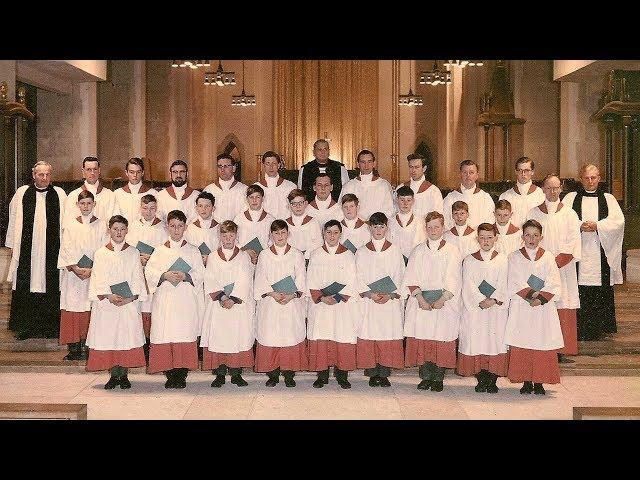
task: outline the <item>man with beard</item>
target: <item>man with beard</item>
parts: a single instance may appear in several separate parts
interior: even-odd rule
[[[179,210],[183,212],[187,218],[187,224],[193,221],[197,218],[196,205],[196,199],[201,191],[193,189],[188,186],[188,167],[185,161],[181,160],[175,160],[171,165],[169,170],[172,184],[168,187],[160,191],[156,196],[158,200],[158,215],[165,224],[169,212],[173,210]]]
[[[57,263],[61,241],[63,210],[67,196],[62,189],[51,185],[52,166],[48,162],[40,161],[35,164],[32,170],[34,184],[19,187],[9,205],[10,214],[5,245],[12,250],[10,269],[7,280],[11,282],[13,290],[9,323],[9,330],[14,331],[17,339],[22,340],[28,338],[54,338],[58,336],[60,319],[60,278]]]

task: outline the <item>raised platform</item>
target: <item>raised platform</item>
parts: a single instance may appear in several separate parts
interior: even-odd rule
[[[87,404],[39,403],[0,403],[0,419],[44,419],[87,420]]]

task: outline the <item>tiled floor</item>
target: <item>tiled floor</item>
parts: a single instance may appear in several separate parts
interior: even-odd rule
[[[183,390],[164,390],[164,377],[158,375],[130,374],[133,389],[105,391],[102,387],[108,378],[108,374],[64,373],[0,373],[0,402],[87,403],[89,419],[572,419],[572,406],[640,406],[640,377],[562,377],[562,384],[547,386],[547,396],[519,395],[519,384],[511,384],[503,378],[498,381],[500,392],[494,395],[473,392],[474,379],[447,375],[443,393],[417,391],[417,378],[404,375],[391,376],[392,388],[370,388],[360,372],[350,375],[353,387],[349,390],[341,390],[333,379],[324,389],[312,389],[313,375],[307,374],[296,376],[297,388],[286,388],[282,380],[274,389],[264,386],[265,377],[257,374],[245,374],[250,386],[240,388],[227,382],[221,389],[212,389],[209,385],[213,377],[208,373],[196,372],[189,375],[187,388]]]

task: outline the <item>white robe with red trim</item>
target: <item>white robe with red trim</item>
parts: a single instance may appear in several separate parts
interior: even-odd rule
[[[185,239],[191,244],[198,247],[204,242],[213,253],[219,246],[219,224],[212,218],[204,220],[198,216],[194,221],[187,226],[185,233]]]
[[[417,246],[411,254],[403,280],[402,295],[412,295],[409,287],[416,286],[423,290],[434,290],[443,289],[448,291],[454,295],[450,300],[446,301],[441,309],[421,310],[415,297],[411,296],[407,302],[405,315],[404,336],[418,339],[433,340],[444,342],[452,341],[458,338],[458,334],[461,305],[461,287],[462,283],[460,254],[457,247],[441,239],[438,249],[430,250],[428,241]]]
[[[498,237],[495,246],[495,250],[507,256],[511,253],[519,249],[523,246],[522,235],[521,229],[510,223],[504,226],[495,223],[498,230]]]
[[[509,255],[508,292],[510,299],[508,318],[504,340],[507,345],[528,349],[549,351],[562,348],[564,344],[556,304],[556,298],[561,292],[561,286],[560,273],[556,264],[554,255],[546,251],[541,256],[538,248],[536,255],[537,260],[532,260],[524,255],[520,249]],[[547,292],[554,295],[550,302],[532,308],[517,292],[530,288],[527,282],[532,274],[546,282],[541,292]]]
[[[455,225],[450,229],[444,232],[443,238],[448,242],[458,247],[462,260],[468,255],[475,252],[480,248],[477,239],[477,231],[466,224],[461,227]]]
[[[443,204],[445,223],[445,228],[449,229],[455,225],[452,215],[452,205],[458,200],[466,202],[469,208],[469,215],[467,223],[471,228],[477,229],[477,226],[482,223],[494,223],[495,219],[494,215],[495,205],[491,195],[478,187],[473,190],[468,190],[464,189],[461,193],[462,186],[457,189],[450,192],[445,198]]]
[[[131,184],[128,184],[123,187],[119,188],[114,191],[115,201],[115,205],[114,214],[118,214],[123,216],[128,220],[130,227],[133,222],[141,217],[140,213],[141,199],[145,195],[150,194],[157,197],[158,191],[140,182],[140,183],[132,188]]]
[[[519,229],[528,218],[530,210],[545,201],[545,196],[541,188],[534,185],[531,182],[521,188],[526,190],[525,194],[521,194],[518,183],[512,188],[504,192],[499,196],[499,200],[506,200],[510,202],[513,214],[510,221]]]
[[[254,285],[254,297],[257,302],[256,316],[257,322],[257,340],[262,345],[272,347],[287,347],[296,345],[304,341],[306,334],[305,322],[307,301],[305,297],[294,298],[285,305],[281,305],[270,296],[262,296],[273,291],[272,285],[288,276],[292,277],[299,292],[306,293],[306,275],[304,258],[301,252],[289,245],[279,254],[276,246],[272,246],[260,254],[256,267]]]
[[[200,345],[211,352],[220,353],[238,353],[246,351],[252,348],[256,337],[255,306],[253,287],[253,265],[248,254],[235,247],[232,256],[227,260],[221,248],[212,253],[209,257],[205,271],[204,287],[206,298],[206,308],[202,328]],[[234,283],[233,289],[230,295],[239,298],[242,302],[233,305],[232,309],[226,309],[217,301],[212,300],[210,294],[223,291],[224,286]]]
[[[95,189],[90,186],[89,190],[94,194],[95,206],[92,214],[108,223],[111,217],[116,213],[116,198],[114,192],[105,187],[99,180]],[[64,209],[64,217],[61,222],[62,228],[65,228],[77,218],[81,213],[77,205],[79,193],[87,189],[87,184],[85,181],[82,186],[72,191],[66,198]]]
[[[408,216],[398,213],[389,219],[389,227],[387,237],[392,243],[400,248],[404,257],[409,258],[414,248],[418,245],[426,240],[426,233],[424,221],[419,215],[412,213]]]
[[[359,200],[359,216],[367,222],[370,215],[376,212],[382,212],[390,218],[395,212],[392,193],[393,189],[390,183],[386,180],[372,174],[368,176],[371,180],[366,179],[367,176],[362,175],[350,180],[342,188],[338,203],[341,205],[341,201],[345,194],[350,193],[355,194]]]
[[[238,226],[237,244],[241,249],[249,242],[257,237],[263,249],[266,249],[271,244],[270,235],[270,228],[272,223],[275,219],[272,215],[263,210],[259,212],[245,210],[234,217],[234,221]]]
[[[414,213],[423,224],[426,215],[432,211],[443,213],[443,199],[441,191],[436,185],[432,184],[423,177],[422,180],[416,181],[411,180],[398,185],[397,189],[403,186],[408,186],[413,190],[415,202],[413,208]],[[397,197],[397,190],[396,188],[395,196]]]
[[[233,220],[237,215],[247,209],[248,205],[246,201],[246,191],[248,187],[243,183],[233,180],[226,182],[219,180],[206,186],[204,191],[211,193],[215,198],[215,205],[214,218],[219,223],[229,220]]]
[[[310,258],[311,252],[317,248],[322,247],[323,241],[321,228],[317,220],[305,214],[300,217],[289,216],[286,220],[289,227],[289,237],[288,241],[291,246],[303,252],[305,260]]]
[[[275,179],[267,178],[265,174],[265,177],[254,184],[259,185],[263,188],[265,193],[263,203],[264,210],[271,214],[276,219],[284,220],[289,217],[290,213],[289,206],[288,195],[292,190],[297,188],[296,184],[279,176]]]
[[[168,213],[174,210],[179,210],[183,212],[187,218],[187,224],[193,221],[197,218],[197,213],[195,208],[196,204],[196,199],[200,192],[199,190],[192,189],[186,185],[178,189],[172,185],[157,193],[158,205],[157,215],[166,225]]]
[[[400,298],[390,300],[383,304],[379,304],[368,298],[362,298],[363,319],[358,338],[370,340],[394,340],[403,338],[404,303],[407,296],[401,290],[405,267],[400,249],[385,239],[383,244],[377,249],[372,241],[359,248],[356,253],[356,264],[360,293],[370,291],[369,284],[388,276],[392,279],[397,288],[396,292]]]
[[[462,275],[463,279],[462,292],[463,307],[460,325],[458,351],[466,356],[485,355],[496,355],[506,353],[509,347],[503,342],[508,315],[509,298],[508,291],[508,260],[507,256],[496,251],[482,252],[478,250],[464,259],[462,269]],[[484,280],[497,290],[489,297],[503,303],[498,304],[486,309],[479,308],[479,303],[487,298],[478,288]]]
[[[182,239],[180,246],[176,248],[166,246],[169,241],[156,247],[145,267],[145,273],[149,292],[153,294],[152,313],[152,322],[150,336],[150,340],[152,344],[175,343],[183,343],[196,341],[202,324],[204,266],[199,250]],[[176,286],[164,279],[159,286],[161,276],[169,269],[178,258],[182,258],[192,268],[189,272],[193,285],[187,281],[182,281]]]
[[[87,223],[77,219],[64,230],[58,258],[58,268],[62,270],[62,280],[60,286],[61,293],[60,300],[60,309],[72,312],[88,312],[92,307],[88,297],[89,279],[82,280],[72,271],[67,270],[67,266],[76,265],[84,255],[93,260],[96,251],[108,242],[107,227],[105,222],[94,216],[86,218]]]
[[[347,302],[342,301],[334,305],[328,305],[322,302],[315,304],[313,300],[309,300],[308,313],[307,336],[308,340],[330,340],[341,343],[356,344],[360,326],[362,321],[362,315],[357,276],[355,257],[347,248],[339,244],[335,254],[330,253],[325,249],[326,244],[312,252],[307,271],[307,295],[313,298],[311,294],[311,290],[319,290],[326,287],[335,282],[346,285],[340,293],[350,297]]]
[[[91,317],[86,342],[87,346],[95,350],[130,350],[144,345],[145,341],[139,302],[145,300],[147,295],[142,268],[139,261],[137,250],[125,243],[121,244],[124,248],[120,251],[120,246],[113,247],[111,242],[96,251],[89,285],[88,298],[92,302]],[[110,286],[127,281],[133,294],[138,295],[138,299],[122,306],[113,305],[106,297],[100,300],[97,295],[108,295],[112,293]]]
[[[562,309],[575,309],[580,308],[576,267],[576,262],[581,260],[581,251],[580,222],[576,213],[571,207],[561,202],[562,207],[554,213],[547,213],[547,205],[545,201],[543,209],[536,207],[529,212],[528,217],[541,223],[543,230],[543,236],[540,246],[550,253],[555,256],[564,253],[572,255],[573,259],[568,263],[560,268],[561,292],[556,300],[557,308]]]
[[[348,239],[357,249],[364,245],[371,240],[371,236],[370,231],[366,223],[361,218],[357,218],[354,220],[350,220],[344,219],[341,221],[342,225],[341,243]]]
[[[317,221],[322,231],[324,225],[327,221],[332,220],[342,221],[344,218],[343,212],[339,203],[332,200],[331,195],[324,201],[319,201],[317,198],[310,202],[306,210],[306,215],[310,216],[317,220]]]

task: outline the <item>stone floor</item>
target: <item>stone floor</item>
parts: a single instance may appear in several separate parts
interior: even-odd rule
[[[130,374],[133,387],[129,390],[104,390],[103,385],[108,379],[108,374],[56,373],[0,373],[0,403],[26,402],[47,403],[85,403],[88,407],[88,419],[571,419],[573,406],[605,407],[610,406],[640,406],[640,377],[562,377],[562,384],[548,386],[546,396],[519,395],[519,384],[511,384],[504,379],[499,379],[500,392],[494,395],[477,393],[473,391],[474,380],[447,374],[443,393],[417,391],[417,377],[405,375],[391,376],[392,388],[370,388],[365,378],[357,374],[351,375],[352,389],[343,391],[333,380],[323,389],[312,389],[313,374],[302,374],[297,377],[297,388],[286,388],[282,381],[274,388],[265,387],[265,375],[245,374],[249,386],[240,388],[227,382],[221,389],[210,389],[211,373],[196,372],[189,375],[187,388],[183,390],[165,390],[163,375]]]

